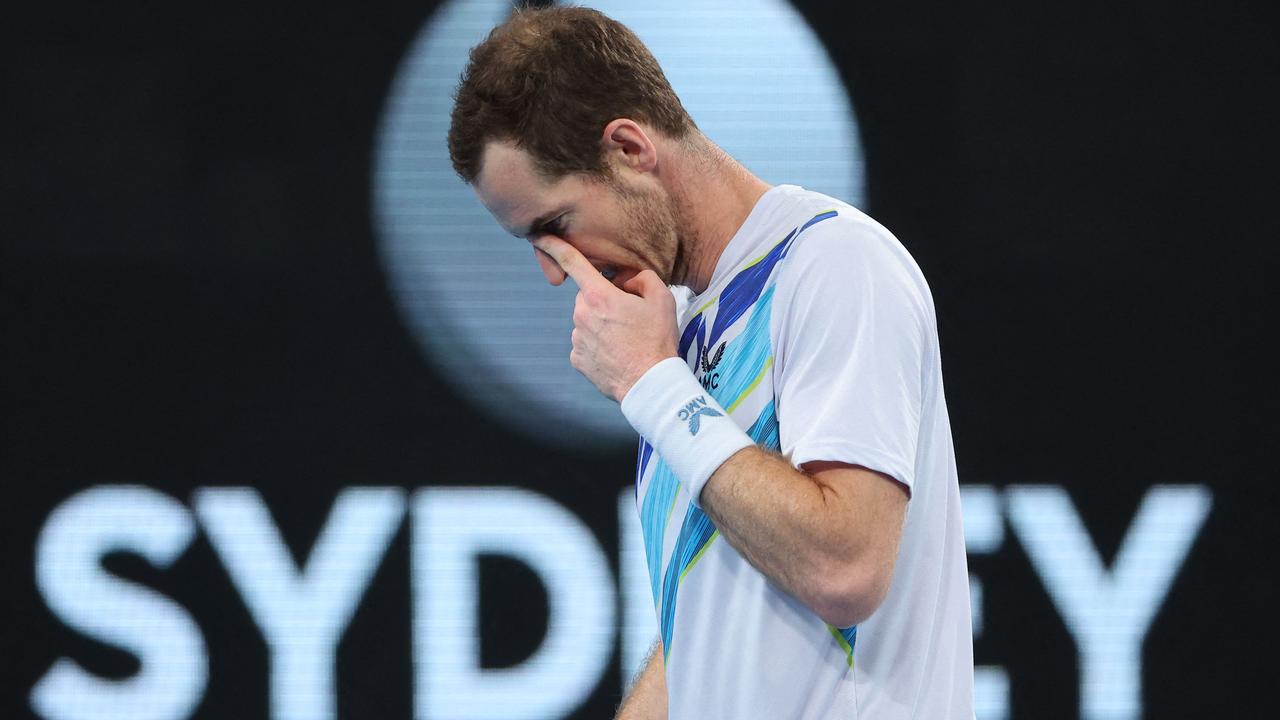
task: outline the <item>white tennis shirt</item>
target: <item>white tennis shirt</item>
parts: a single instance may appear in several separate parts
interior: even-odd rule
[[[832,628],[760,573],[723,539],[652,447],[641,439],[637,462],[637,497],[654,602],[663,643],[670,718],[861,720],[973,718],[973,667],[969,591],[957,476],[943,387],[935,317],[930,291],[917,265],[891,233],[857,209],[829,197],[784,184],[765,192],[721,255],[708,288],[681,311],[679,351],[703,385],[760,447],[779,452],[794,465],[819,460],[856,464],[887,474],[908,488],[910,496],[891,588],[877,612],[855,628]]]

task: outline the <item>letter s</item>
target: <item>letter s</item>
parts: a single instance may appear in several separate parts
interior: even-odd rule
[[[160,569],[167,568],[184,552],[194,538],[195,524],[187,508],[166,494],[140,486],[96,486],[67,499],[50,514],[36,542],[36,586],[52,612],[72,629],[136,655],[141,666],[136,676],[122,680],[108,680],[90,674],[73,660],[60,657],[32,689],[29,703],[38,714],[51,720],[164,720],[190,717],[204,693],[207,679],[207,652],[200,629],[182,607],[151,589],[118,578],[102,569],[101,558],[112,551],[125,551],[138,554]]]

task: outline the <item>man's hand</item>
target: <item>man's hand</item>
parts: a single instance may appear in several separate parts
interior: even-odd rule
[[[550,256],[579,287],[573,315],[574,325],[570,363],[604,394],[619,402],[642,375],[660,361],[677,355],[675,303],[670,291],[653,270],[644,270],[626,282],[620,289],[609,281],[572,245],[554,236],[543,236],[534,241],[535,247]]]

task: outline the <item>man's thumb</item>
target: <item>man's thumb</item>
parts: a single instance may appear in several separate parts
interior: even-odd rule
[[[670,291],[653,270],[646,269],[631,278],[623,285],[623,289],[632,294],[638,295],[646,299],[651,299],[660,293],[669,295]]]

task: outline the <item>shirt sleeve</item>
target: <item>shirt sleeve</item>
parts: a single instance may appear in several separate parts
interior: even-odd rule
[[[932,304],[923,276],[909,254],[888,231],[873,223],[842,217],[812,227],[796,241],[778,274],[774,317],[775,357],[774,382],[781,451],[797,467],[812,461],[834,461],[859,465],[887,474],[912,489],[921,418],[926,356],[936,349]]]

